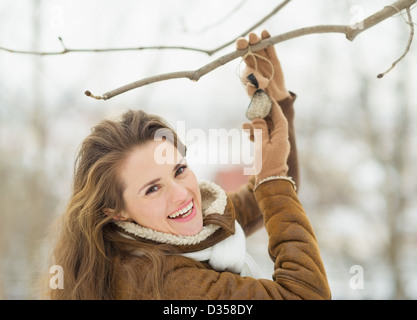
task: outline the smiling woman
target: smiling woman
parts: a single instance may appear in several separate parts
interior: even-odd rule
[[[274,50],[270,48],[258,53],[264,58],[254,63],[255,56],[247,56],[248,71],[253,72],[257,79],[268,79],[260,89],[271,98],[271,107],[266,119],[256,118],[243,126],[248,129],[255,144],[254,176],[237,192],[229,194],[212,182],[198,180],[185,161],[186,148],[163,118],[140,111],[127,111],[119,121],[104,120],[93,128],[92,132],[82,143],[76,163],[73,192],[69,203],[59,222],[59,232],[53,252],[51,264],[61,267],[65,275],[63,289],[49,288],[48,295],[54,299],[298,299],[329,299],[330,292],[325,271],[312,228],[297,197],[295,183],[288,174],[293,175],[298,182],[297,160],[293,126],[293,103],[296,97],[285,89],[282,72]],[[246,253],[245,238],[264,224],[269,236],[269,253],[276,265],[272,280],[260,279],[256,262]],[[252,44],[261,40],[251,33],[249,40]],[[253,95],[254,91],[249,82],[245,83],[249,94]],[[161,130],[167,133],[164,139],[160,139]],[[240,41],[239,46],[247,46],[248,42]],[[161,149],[167,157],[161,161]],[[271,66],[275,69],[271,77]],[[264,38],[270,35],[263,33]]]
[[[187,166],[184,159],[172,143],[165,141],[148,141],[143,146],[139,146],[129,153],[127,157],[121,165],[119,175],[124,187],[123,198],[126,208],[114,218],[120,221],[133,221],[145,227],[160,231],[177,235],[193,235],[199,232],[204,224],[201,209],[201,196],[197,180],[194,174]],[[175,154],[179,160],[179,164],[160,164],[154,160],[156,149],[163,143],[171,154]]]

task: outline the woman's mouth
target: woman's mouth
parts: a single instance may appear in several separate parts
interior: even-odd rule
[[[186,222],[190,220],[195,216],[196,212],[196,210],[194,206],[194,202],[191,200],[186,206],[179,210],[178,210],[167,217],[170,219],[175,220],[179,222]]]

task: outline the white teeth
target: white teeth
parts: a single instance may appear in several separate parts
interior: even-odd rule
[[[169,214],[169,218],[173,219],[178,217],[178,216],[182,215],[187,212],[191,210],[193,207],[193,201],[191,201],[189,205],[188,205],[184,208],[170,215]],[[188,214],[185,216],[188,216],[189,212]]]

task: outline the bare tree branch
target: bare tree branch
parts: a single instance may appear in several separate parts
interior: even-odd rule
[[[96,49],[78,48],[71,48],[63,46],[62,50],[56,51],[50,51],[46,52],[40,51],[35,51],[17,50],[4,47],[0,47],[0,51],[4,51],[12,53],[31,55],[48,56],[57,55],[61,55],[69,53],[84,53],[88,52],[95,53],[109,52],[126,51],[131,51],[154,50],[183,50],[194,51],[204,53],[210,55],[213,50],[207,50],[199,48],[190,47],[182,46],[149,46],[131,47],[109,48]],[[59,39],[62,44],[62,38],[59,37]]]
[[[106,100],[125,92],[137,88],[157,82],[173,79],[187,78],[193,81],[198,81],[201,77],[223,65],[245,54],[250,50],[254,52],[285,41],[299,37],[312,34],[331,33],[339,33],[344,34],[348,40],[352,41],[361,33],[376,25],[397,13],[399,11],[410,8],[417,0],[399,0],[368,17],[354,26],[346,25],[321,25],[303,28],[295,30],[263,40],[245,50],[237,50],[223,56],[196,70],[188,71],[182,71],[157,75],[137,81],[131,83],[105,93],[101,96],[96,96],[87,90],[85,94],[96,99]],[[357,25],[363,26],[357,29]]]
[[[211,56],[230,45],[235,41],[234,39],[216,48],[212,49],[205,49],[193,47],[181,46],[143,46],[131,47],[109,48],[94,49],[82,48],[72,48],[65,46],[61,37],[58,38],[62,46],[62,50],[54,51],[41,51],[19,50],[12,49],[0,46],[0,51],[4,51],[12,53],[20,54],[33,55],[48,56],[55,55],[61,55],[69,53],[84,53],[88,52],[95,53],[111,52],[124,51],[131,51],[154,50],[182,50],[193,51],[207,54],[207,55]],[[250,28],[237,37],[242,37],[246,35],[251,31],[266,21],[270,18],[277,13],[288,4],[292,0],[286,0],[280,4],[272,10],[269,14],[264,17]]]

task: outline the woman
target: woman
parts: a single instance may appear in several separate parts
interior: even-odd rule
[[[255,174],[238,192],[227,195],[218,185],[205,181],[199,182],[185,161],[185,149],[173,131],[161,118],[138,111],[127,111],[120,121],[102,121],[83,142],[77,159],[72,197],[60,222],[59,238],[53,251],[53,263],[61,266],[64,272],[64,289],[52,289],[49,296],[54,299],[330,299],[330,291],[314,233],[299,201],[289,173],[298,181],[296,151],[292,124],[293,116],[292,104],[295,97],[286,90],[280,65],[273,48],[245,56],[247,66],[244,75],[253,74],[273,102],[270,114],[266,120],[257,118],[243,126],[252,132],[251,138],[255,140],[255,151],[263,156],[257,160]],[[244,238],[260,227],[264,223],[269,236],[269,255],[276,262],[272,280],[256,279],[256,263],[245,253]],[[248,41],[242,38],[237,41],[237,48],[242,49],[261,40],[252,33]],[[251,83],[244,80],[248,93],[252,96],[255,91]],[[169,158],[169,162],[158,159],[161,154]],[[267,32],[262,32],[262,38],[270,37]],[[165,138],[159,140],[162,131]],[[255,134],[259,128],[262,135]]]

